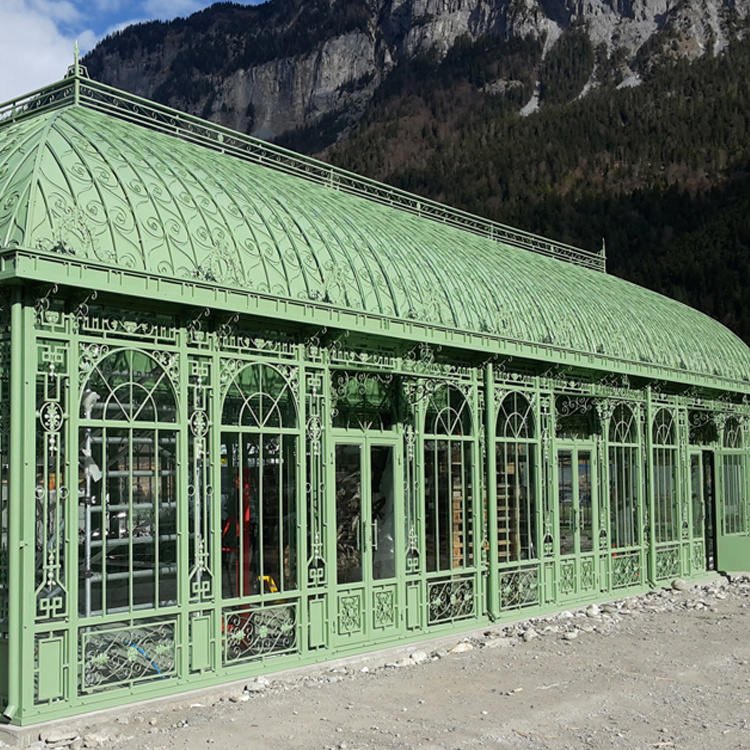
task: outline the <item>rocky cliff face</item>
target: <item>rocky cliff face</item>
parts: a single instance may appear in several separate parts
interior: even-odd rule
[[[396,65],[424,53],[443,57],[461,37],[475,40],[490,34],[500,44],[513,37],[541,39],[545,56],[570,29],[583,30],[602,58],[613,62],[618,80],[631,85],[638,81],[633,64],[647,65],[656,56],[695,57],[718,53],[746,31],[750,0],[272,0],[258,7],[222,3],[181,21],[133,26],[103,41],[85,60],[95,78],[206,117],[230,127],[269,139],[340,116],[339,128],[356,121],[379,86],[386,80]],[[583,92],[597,83],[598,72],[595,65]],[[504,84],[503,80],[486,84],[498,91]]]

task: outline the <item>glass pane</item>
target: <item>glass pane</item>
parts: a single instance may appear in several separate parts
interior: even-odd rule
[[[594,515],[592,485],[592,478],[591,455],[590,451],[578,451],[578,488],[580,548],[580,552],[589,552],[593,550],[594,528]]]
[[[655,534],[657,542],[666,542],[673,541],[678,538],[679,512],[677,506],[675,474],[676,471],[674,449],[670,448],[655,448],[653,473],[654,479],[654,488]]]
[[[571,451],[560,450],[558,454],[558,488],[560,523],[560,554],[565,555],[575,553],[575,532],[576,526],[575,519],[573,473],[573,463]]]
[[[638,489],[637,474],[637,449],[623,446],[611,447],[609,451],[610,463],[609,467],[610,499],[610,539],[612,548],[622,548],[638,545],[638,514],[637,493]]]
[[[703,537],[703,485],[701,467],[701,456],[697,454],[691,454],[690,460],[691,494],[693,537]]]
[[[154,536],[157,544],[155,566],[157,574],[156,586],[158,591],[157,600],[160,606],[177,603],[178,554],[177,549],[177,518],[176,455],[177,435],[174,431],[159,430],[157,434],[157,443],[159,448],[156,467],[157,479],[154,483],[159,493],[154,499],[156,515],[154,526]]]
[[[536,511],[534,485],[534,446],[521,443],[498,443],[496,449],[498,477],[497,502],[498,526],[498,562],[518,561],[536,558],[537,552],[535,533]]]
[[[361,447],[357,445],[337,445],[335,453],[336,489],[337,570],[337,583],[354,583],[362,581],[362,481],[361,475],[362,461]]]
[[[743,533],[745,521],[743,483],[744,485],[742,455],[726,455],[723,460],[724,468],[724,533],[729,534]]]
[[[389,446],[371,446],[370,457],[371,485],[371,513],[373,546],[372,551],[373,578],[377,580],[395,577],[395,529],[394,506],[394,471],[393,448]]]

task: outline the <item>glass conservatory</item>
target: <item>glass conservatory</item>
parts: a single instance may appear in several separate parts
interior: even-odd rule
[[[687,578],[750,569],[748,494],[750,349],[718,323],[683,305],[607,275],[604,257],[501,226],[336,169],[93,82],[76,63],[64,80],[0,109],[0,709],[6,722],[22,725],[233,680],[365,650],[605,599]]]

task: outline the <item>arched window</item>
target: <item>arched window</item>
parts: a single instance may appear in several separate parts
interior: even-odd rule
[[[745,532],[747,521],[747,505],[745,485],[745,463],[743,431],[741,423],[735,417],[731,417],[725,422],[723,440],[724,453],[722,462],[724,478],[724,500],[723,504],[724,514],[723,524],[725,534],[739,534]]]
[[[725,422],[723,441],[723,447],[729,449],[743,449],[743,435],[742,426],[738,419],[731,417]]]
[[[619,549],[635,546],[640,543],[639,502],[639,484],[638,479],[639,447],[638,424],[636,413],[629,405],[619,404],[614,408],[609,427],[609,471],[610,543],[612,548]]]
[[[538,556],[539,546],[537,536],[537,505],[535,476],[537,456],[533,408],[530,399],[519,393],[511,393],[503,399],[499,409],[496,427],[497,513],[498,531],[498,563],[506,563],[534,559]]]
[[[656,413],[652,424],[653,458],[654,526],[656,543],[678,541],[681,519],[677,486],[677,449],[676,428],[673,411],[662,407]]]
[[[452,570],[473,565],[474,558],[473,537],[473,450],[471,410],[467,399],[458,388],[442,384],[434,391],[428,403],[425,424],[424,452],[426,550],[426,563],[428,572]]]
[[[176,361],[176,355],[155,356],[139,350],[123,349],[113,352],[94,364],[83,388],[80,404],[80,489],[82,501],[80,519],[80,567],[79,604],[81,613],[87,616],[174,604],[177,600],[177,510],[178,494],[176,478],[178,437],[176,397],[166,368]]]
[[[267,364],[250,364],[235,374],[228,386],[223,403],[221,440],[222,482],[222,593],[226,599],[265,594],[274,595],[297,587],[297,454],[298,448],[296,399],[290,379],[279,370]]]

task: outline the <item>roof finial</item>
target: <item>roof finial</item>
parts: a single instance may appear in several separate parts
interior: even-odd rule
[[[79,58],[80,50],[78,40],[76,40],[74,46],[74,75],[77,76],[79,75]]]

